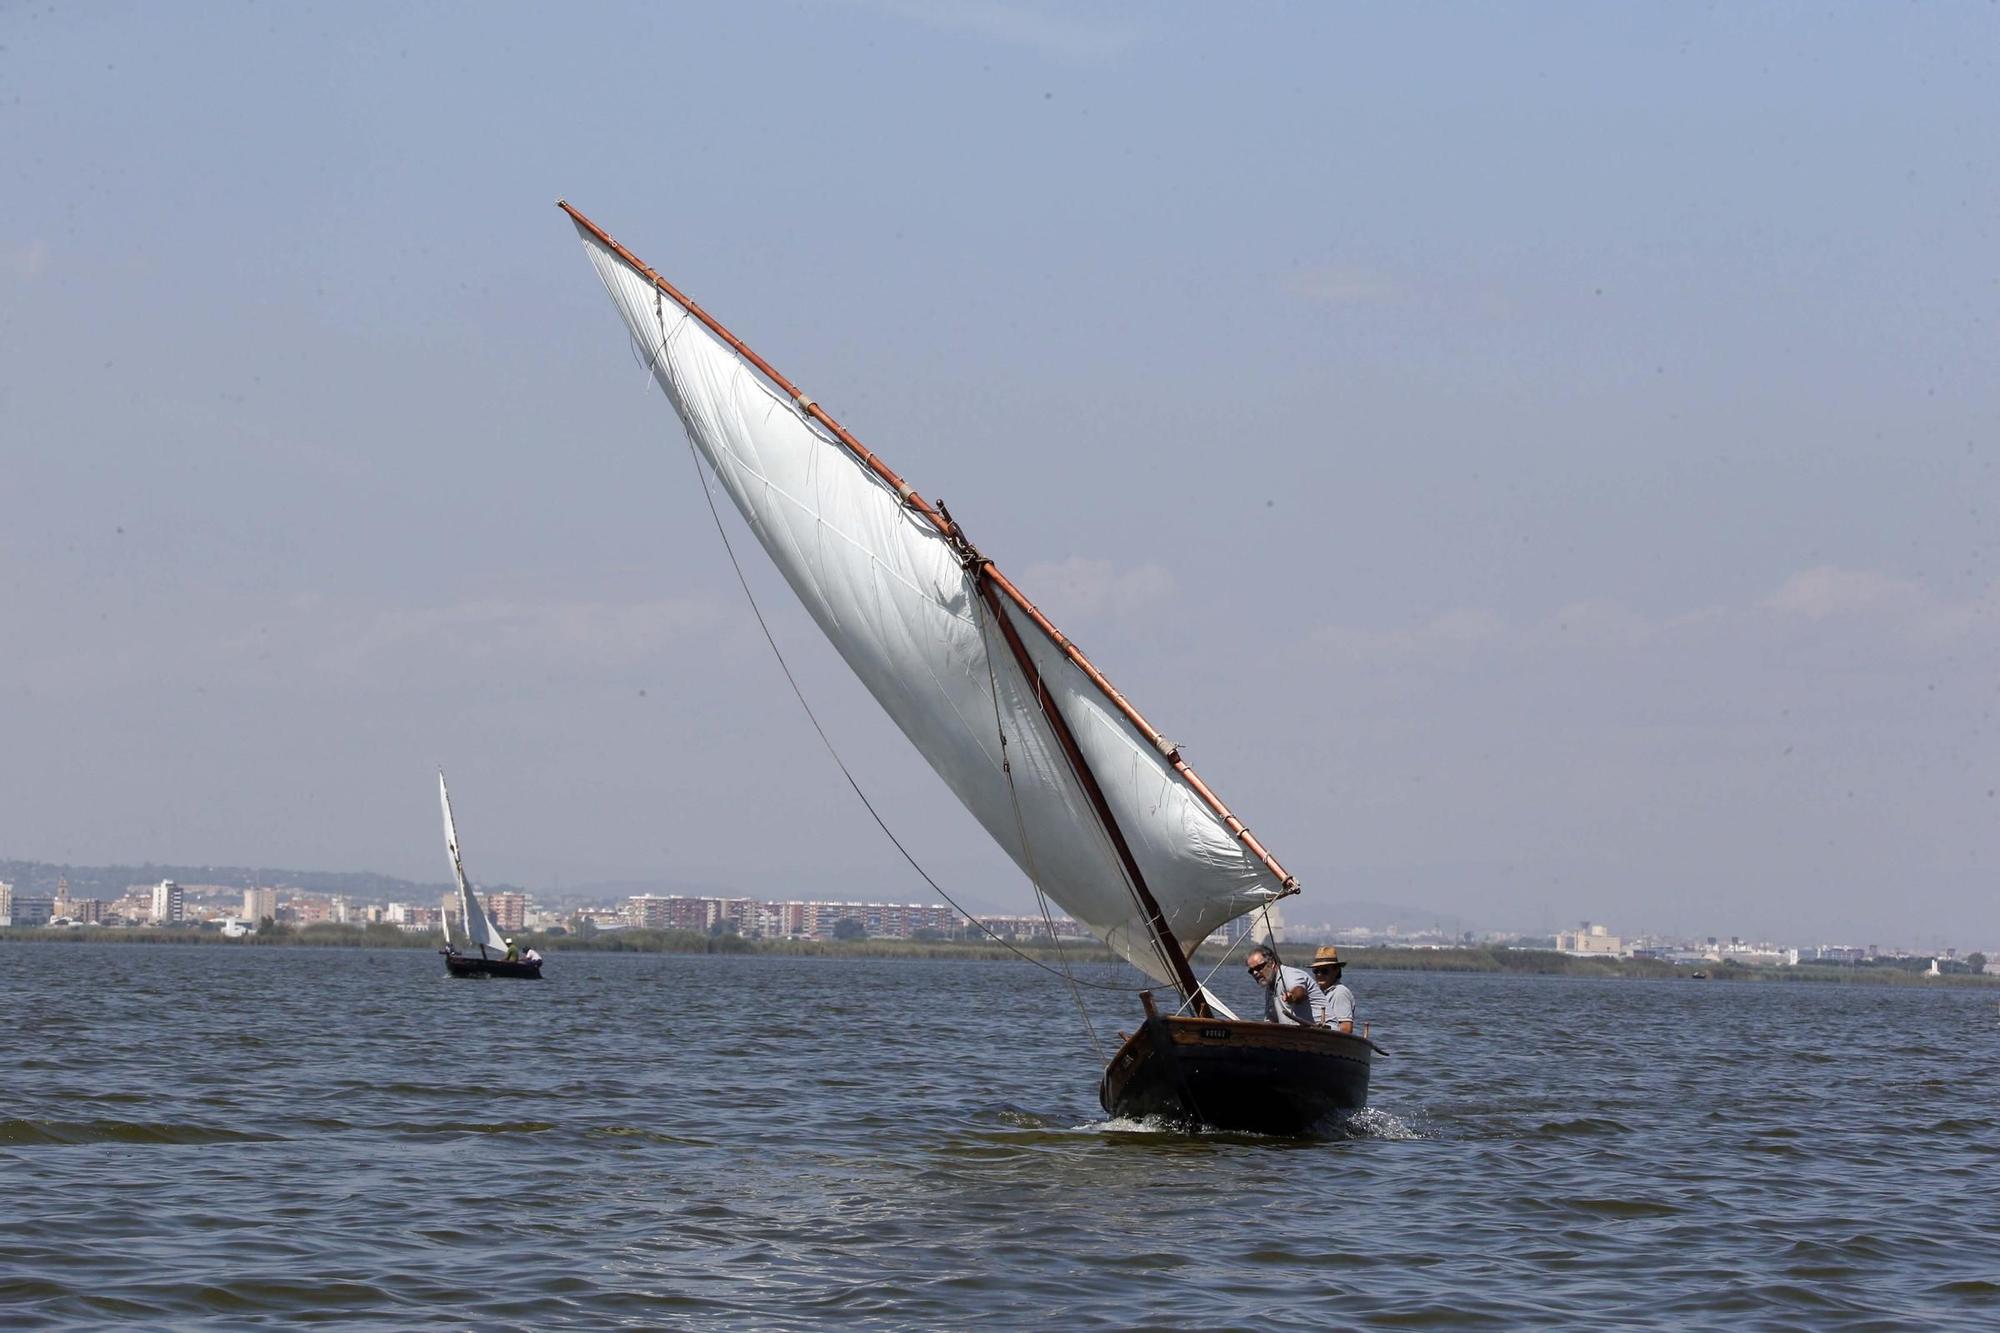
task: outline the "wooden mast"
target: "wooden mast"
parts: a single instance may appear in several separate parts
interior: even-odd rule
[[[925,500],[914,488],[811,398],[728,329],[566,200],[556,204],[577,224],[708,329],[794,401],[799,410],[826,428],[834,438],[897,493],[906,506],[918,512],[957,550],[990,600],[994,589],[1011,601],[1102,693],[1167,762],[1240,843],[1256,857],[1281,885],[1280,898],[1299,891],[1297,881],[1186,763],[1177,746],[1148,721],[1062,631],[1058,630],[1003,572],[976,551],[957,523],[941,507]],[[1166,925],[1144,884],[1089,772],[1059,716],[1052,712],[1052,726],[1056,727],[1103,817],[1146,908],[1162,932]],[[1199,1005],[1199,990],[1181,949],[1169,933],[1163,936],[1187,992]],[[1012,624],[1003,614],[999,618],[1013,640]],[[1030,664],[1024,666],[1030,678],[1040,681]]]
[[[1118,822],[1072,732],[1000,602],[995,583],[988,576],[991,563],[984,563],[972,573],[975,581],[1025,680],[1032,684],[1039,705],[1120,860],[1159,952],[1174,974],[1175,982],[1195,1014],[1206,1017],[1209,1010],[1185,953],[1167,923],[1138,866]]]

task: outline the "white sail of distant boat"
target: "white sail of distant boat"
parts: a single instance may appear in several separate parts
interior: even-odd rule
[[[479,948],[482,958],[486,957],[488,949],[503,957],[507,950],[506,940],[472,890],[463,867],[444,772],[439,770],[439,784],[446,843],[457,887],[463,922],[463,933],[470,944]]]
[[[1138,968],[1181,989],[1184,1006],[1228,1013],[1192,976],[1181,942],[1198,943],[1224,922],[1297,890],[1294,881],[1190,770],[1180,755],[968,540],[944,508],[925,501],[805,396],[583,217],[564,203],[633,340],[715,477],[806,608],[868,690],[987,832],[1045,894]]]

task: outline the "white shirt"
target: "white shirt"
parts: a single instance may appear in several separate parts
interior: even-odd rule
[[[1266,1020],[1283,1024],[1315,1025],[1326,1004],[1325,996],[1309,973],[1280,963],[1275,981],[1266,987]],[[1295,1003],[1286,1002],[1283,998],[1285,993],[1300,985],[1307,989],[1304,998]]]
[[[1355,1004],[1351,990],[1342,983],[1336,982],[1330,991],[1323,991],[1325,1002],[1324,1024],[1338,1031],[1342,1022],[1353,1023],[1355,1016]]]

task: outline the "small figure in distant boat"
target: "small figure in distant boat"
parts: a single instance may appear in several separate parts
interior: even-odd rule
[[[542,957],[536,949],[530,947],[522,956],[522,960],[529,963],[538,963],[542,961]]]
[[[1318,1023],[1317,1012],[1324,1008],[1325,1000],[1313,978],[1303,970],[1282,965],[1271,946],[1259,946],[1252,949],[1246,960],[1248,972],[1265,991],[1267,1021],[1290,1025],[1314,1026]]]
[[[519,952],[512,938],[506,938],[504,942],[506,946],[506,953],[505,958],[508,963],[519,962]]]
[[[1334,946],[1321,946],[1316,952],[1312,965],[1313,975],[1325,997],[1326,1007],[1322,1021],[1324,1025],[1344,1033],[1353,1033],[1354,1027],[1355,1006],[1352,991],[1341,982],[1343,965]]]

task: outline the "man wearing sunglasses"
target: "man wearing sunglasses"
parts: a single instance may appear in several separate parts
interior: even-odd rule
[[[1269,945],[1252,948],[1246,959],[1248,973],[1265,991],[1266,1019],[1275,1023],[1315,1026],[1325,1009],[1326,1000],[1311,976],[1303,970],[1282,965]]]

